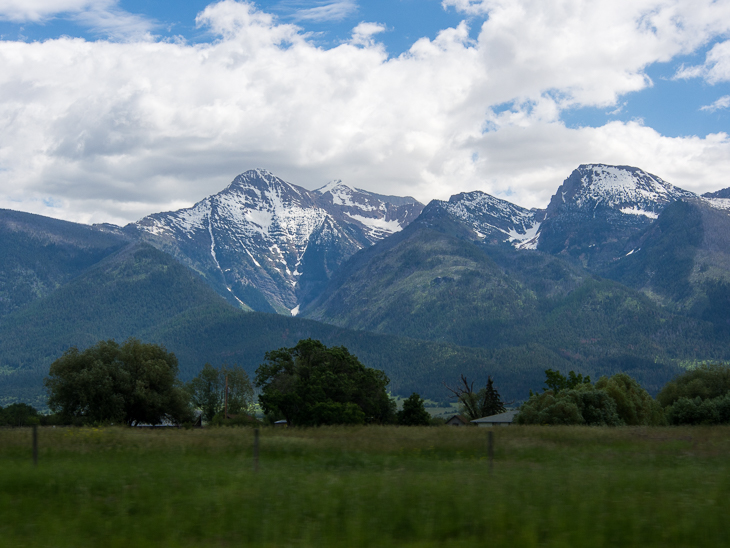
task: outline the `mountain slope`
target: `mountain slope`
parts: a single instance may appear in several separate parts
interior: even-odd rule
[[[644,292],[675,309],[711,322],[722,331],[730,331],[730,210],[717,208],[713,200],[697,199],[670,204],[660,215],[658,219],[637,238],[636,248],[609,266],[604,275]]]
[[[109,233],[93,227],[10,210],[0,210],[0,318],[50,293],[108,255],[126,245],[127,239],[117,234]]]
[[[537,236],[544,214],[543,210],[529,210],[479,191],[462,193],[453,196],[447,201],[434,200],[428,204],[422,213],[424,218],[449,216],[460,222],[473,231],[475,239],[487,243],[498,243],[507,241],[522,249],[534,249],[537,245]]]
[[[310,191],[284,181],[263,170],[252,170],[239,175],[225,190],[201,201],[189,209],[151,215],[125,228],[128,233],[137,235],[170,254],[202,275],[214,289],[232,303],[247,309],[293,313],[320,291],[342,262],[358,250],[406,226],[422,210],[422,205],[410,198],[386,197],[350,188],[340,182],[334,182],[316,191]]]
[[[712,325],[700,319],[678,316],[662,309],[643,294],[614,282],[599,279],[571,261],[535,250],[519,249],[509,243],[505,229],[496,232],[503,243],[493,244],[475,230],[473,216],[466,219],[441,206],[433,208],[429,204],[419,218],[400,233],[353,256],[333,279],[325,292],[303,312],[308,317],[342,326],[497,350],[535,344],[586,368],[601,368],[602,364],[643,363],[644,369],[661,368],[661,363],[678,363],[684,360],[730,359],[730,344],[713,331]]]
[[[130,336],[162,344],[179,357],[182,380],[192,379],[205,362],[242,364],[252,376],[267,351],[296,344],[302,338],[312,337],[331,345],[345,345],[367,365],[383,369],[393,379],[389,388],[396,394],[407,395],[414,391],[441,400],[447,397],[441,381],[455,382],[463,374],[484,383],[487,375],[495,375],[506,398],[524,398],[527,391],[542,383],[542,370],[548,367],[558,368],[568,363],[564,358],[532,348],[516,349],[501,353],[344,329],[308,320],[271,314],[244,312],[229,305],[200,279],[169,256],[146,244],[137,242],[127,246],[47,296],[7,316],[0,324],[0,406],[20,400],[42,407],[45,401],[42,382],[50,364],[71,346],[86,347],[102,339],[114,338],[120,341]]]

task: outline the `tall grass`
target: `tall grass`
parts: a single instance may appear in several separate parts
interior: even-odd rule
[[[724,427],[675,429],[514,427],[495,430],[495,460],[491,474],[487,457],[487,429],[366,427],[358,428],[266,429],[261,432],[260,472],[253,473],[251,429],[165,430],[43,428],[40,432],[39,467],[32,467],[30,429],[0,430],[0,546],[85,546],[440,546],[720,546],[730,538],[730,461],[730,429]]]

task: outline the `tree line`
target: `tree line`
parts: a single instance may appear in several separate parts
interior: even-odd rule
[[[267,352],[252,381],[242,367],[224,365],[217,368],[207,362],[195,378],[184,384],[178,379],[178,359],[162,346],[144,343],[132,338],[120,344],[108,339],[82,351],[72,347],[51,365],[49,376],[44,381],[49,396],[48,404],[54,415],[46,417],[24,403],[0,408],[0,426],[18,426],[28,424],[192,424],[197,420],[213,424],[254,424],[255,392],[266,422],[283,421],[292,426],[313,426],[331,424],[386,424],[423,425],[434,424],[419,394],[414,393],[404,401],[400,412],[387,391],[389,380],[383,371],[366,367],[343,346],[328,347],[316,339],[302,339],[294,346]],[[648,425],[679,424],[730,424],[730,367],[714,363],[684,372],[665,385],[655,399],[629,374],[619,373],[592,383],[589,377],[570,371],[567,377],[556,370],[546,369],[545,388],[539,393],[530,393],[530,398],[521,406],[514,422],[521,424]],[[460,405],[460,413],[472,420],[507,410],[491,376],[484,387],[478,389],[462,374],[459,386],[444,385]]]
[[[328,347],[314,339],[303,339],[296,346],[267,352],[252,381],[242,367],[224,365],[217,368],[207,362],[197,376],[185,385],[178,380],[178,363],[176,357],[159,345],[143,343],[132,338],[121,344],[111,341],[102,341],[83,351],[71,348],[52,364],[44,382],[49,395],[48,404],[58,424],[124,424],[128,426],[195,423],[196,419],[211,424],[254,424],[255,388],[259,391],[258,402],[269,423],[281,420],[292,426],[311,426],[331,424],[429,424],[431,419],[419,394],[414,394],[405,401],[401,411],[397,411],[395,402],[387,392],[389,380],[383,371],[366,367],[344,347]]]
[[[664,386],[655,399],[634,379],[625,373],[617,373],[610,377],[603,376],[594,385],[589,378],[570,372],[567,377],[556,371],[546,370],[546,387],[542,393],[530,394],[530,398],[520,408],[514,420],[519,424],[601,425],[611,426],[632,425],[701,425],[730,424],[730,367],[722,364],[704,364],[678,375]]]

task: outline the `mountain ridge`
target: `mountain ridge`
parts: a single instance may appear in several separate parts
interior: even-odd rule
[[[342,261],[357,251],[401,229],[420,213],[423,206],[411,198],[388,197],[354,189],[339,182],[322,187],[321,191],[310,191],[287,182],[265,170],[257,169],[241,173],[223,190],[196,203],[193,207],[172,212],[153,214],[124,227],[128,233],[134,232],[154,245],[169,252],[202,274],[230,302],[255,310],[246,292],[258,292],[273,310],[284,313],[294,311],[324,284]]]

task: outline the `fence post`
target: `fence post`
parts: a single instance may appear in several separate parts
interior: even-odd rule
[[[35,423],[32,427],[32,451],[33,465],[37,467],[38,461],[38,427]]]
[[[253,464],[254,472],[257,473],[259,468],[259,428],[255,428],[254,431],[253,459]]]
[[[493,469],[494,446],[493,435],[493,431],[490,430],[488,433],[488,449],[489,469],[490,474]]]

